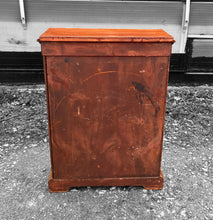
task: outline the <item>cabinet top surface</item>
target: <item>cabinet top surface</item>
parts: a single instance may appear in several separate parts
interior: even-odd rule
[[[47,31],[42,34],[38,40],[40,42],[48,41],[75,42],[165,42],[174,43],[174,41],[173,37],[164,31],[160,29],[92,29],[72,28],[49,28]]]

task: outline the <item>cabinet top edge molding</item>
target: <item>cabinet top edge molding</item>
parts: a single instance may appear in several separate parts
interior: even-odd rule
[[[159,43],[162,42],[175,43],[174,38],[166,32],[161,29],[102,29],[98,29],[68,28],[50,28],[42,34],[38,40],[40,42],[54,41],[71,42],[155,42]]]

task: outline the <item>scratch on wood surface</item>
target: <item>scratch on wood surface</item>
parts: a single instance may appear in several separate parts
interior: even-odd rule
[[[52,128],[53,128],[57,125],[62,123],[62,121],[56,121],[56,122],[52,124]]]
[[[130,90],[136,91],[135,87],[134,86],[130,86],[128,89],[128,91],[132,91]]]
[[[82,81],[82,83],[83,83],[96,76],[109,73],[114,73],[118,71],[104,71],[102,72],[98,72],[93,74]]]
[[[116,105],[118,106],[115,106],[107,110],[106,113],[108,113],[116,110],[120,107],[122,106],[120,105]]]
[[[140,74],[134,73],[130,73],[127,75],[131,75],[139,77],[142,75]]]
[[[63,96],[57,104],[55,108],[55,111],[57,111],[57,110],[61,104],[67,97],[68,96]]]

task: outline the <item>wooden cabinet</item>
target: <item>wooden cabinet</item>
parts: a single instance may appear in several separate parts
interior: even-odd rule
[[[70,187],[83,186],[111,186],[140,185],[148,189],[161,189],[163,185],[163,177],[160,169],[163,137],[163,133],[167,87],[169,64],[172,43],[174,42],[173,38],[162,30],[93,29],[79,29],[51,28],[39,37],[41,45],[44,62],[48,110],[51,164],[52,169],[49,180],[49,192],[68,191]]]

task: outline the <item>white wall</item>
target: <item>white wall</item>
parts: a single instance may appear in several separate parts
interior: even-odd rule
[[[163,29],[173,36],[177,42],[173,46],[173,53],[179,53],[183,6],[183,2],[147,2],[143,1],[131,2],[106,2],[102,1],[98,2],[77,1],[41,0],[25,0],[25,7],[27,23],[27,27],[26,31],[22,26],[20,19],[18,0],[1,0],[0,5],[0,27],[1,31],[0,38],[0,51],[40,51],[40,44],[36,41],[39,37],[47,28],[52,27],[99,28],[116,28],[159,29]]]
[[[199,2],[192,2],[191,4],[190,17],[189,34],[196,34],[201,35],[199,34],[208,35],[213,35],[213,2],[206,2],[203,1]]]

